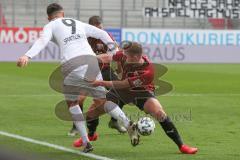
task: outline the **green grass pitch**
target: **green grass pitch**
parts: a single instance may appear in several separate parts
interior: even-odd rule
[[[175,145],[167,137],[163,132],[159,124],[156,124],[156,131],[150,136],[141,138],[141,144],[136,147],[131,147],[127,134],[123,135],[118,134],[115,130],[109,129],[107,126],[109,120],[109,116],[105,115],[101,117],[98,132],[100,135],[99,140],[93,143],[95,149],[93,153],[115,159],[134,160],[173,160],[177,159],[184,160],[228,160],[239,159],[240,155],[239,149],[240,131],[240,70],[240,64],[167,64],[168,71],[162,78],[173,84],[174,90],[169,94],[157,97],[167,112],[172,118],[186,143],[198,147],[200,151],[195,155],[183,155],[179,153]],[[66,136],[71,126],[71,122],[62,121],[56,117],[54,109],[55,105],[64,98],[62,95],[52,90],[48,84],[48,77],[57,65],[54,63],[31,63],[26,69],[20,69],[16,67],[15,63],[4,63],[0,62],[0,130],[67,147],[72,148],[72,143],[75,138]],[[47,155],[50,158],[61,160],[79,159],[84,160],[90,159],[85,157],[48,148],[2,136],[0,136],[0,145],[4,145],[24,151]],[[138,113],[142,114],[135,106],[126,106],[123,111],[135,118]],[[90,102],[88,99],[85,106],[85,111]]]

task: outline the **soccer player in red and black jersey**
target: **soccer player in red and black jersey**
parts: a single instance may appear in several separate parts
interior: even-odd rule
[[[99,54],[107,53],[109,47],[105,44],[99,39],[88,37],[88,42],[96,55],[101,55]],[[113,80],[118,80],[118,77],[114,71],[111,67],[109,63],[99,63],[100,68],[103,79],[104,80],[108,81]],[[97,118],[95,119],[87,122],[87,126],[89,131],[88,135],[90,141],[95,141],[98,137],[98,135],[96,133],[96,129],[99,123],[99,119]],[[123,126],[119,124],[117,120],[113,118],[112,117],[109,123],[109,127],[117,130],[121,133],[125,133],[127,131],[126,130]],[[89,18],[89,24],[101,29],[103,29],[102,21],[101,17],[97,16],[93,16]],[[73,123],[73,126],[68,135],[73,136],[75,136],[78,132],[75,125]],[[80,96],[79,101],[79,105],[83,111],[83,104],[86,98],[85,96]],[[79,147],[82,145],[82,141],[80,140],[81,141],[76,141],[74,144],[75,147]],[[113,40],[114,42],[114,38],[109,34],[110,36]]]
[[[114,107],[131,103],[135,104],[139,109],[144,111],[145,113],[149,114],[153,117],[158,121],[169,138],[173,140],[176,144],[181,152],[187,154],[195,154],[198,150],[198,149],[184,144],[175,126],[169,117],[168,117],[160,103],[157,99],[154,94],[154,82],[153,84],[154,76],[154,68],[150,61],[149,61],[147,57],[142,55],[142,46],[136,42],[132,42],[125,46],[123,51],[118,51],[115,55],[111,55],[107,54],[99,55],[98,58],[105,62],[115,61],[121,63],[123,69],[123,73],[122,80],[112,81],[97,81],[93,82],[94,86],[103,86],[107,87],[112,88],[107,95],[107,100],[104,105],[106,105]]]

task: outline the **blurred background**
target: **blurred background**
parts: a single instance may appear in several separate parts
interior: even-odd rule
[[[104,19],[104,23],[105,27],[127,27],[150,28],[174,28],[197,29],[240,29],[240,23],[239,19],[236,20],[224,18],[220,19],[208,18],[199,19],[201,18],[147,18],[143,16],[143,7],[168,7],[168,0],[100,0],[0,0],[0,26],[6,26],[11,27],[15,26],[20,27],[41,27],[47,23],[46,12],[46,7],[49,3],[56,2],[60,3],[65,8],[66,16],[78,19],[87,22],[88,18],[93,15],[100,15]]]
[[[29,49],[34,41],[38,38],[44,25],[48,23],[46,11],[46,7],[51,3],[56,2],[62,5],[65,10],[65,17],[74,18],[87,23],[89,18],[94,15],[99,15],[103,20],[104,29],[112,35],[119,44],[123,41],[135,41],[141,43],[144,48],[144,52],[153,62],[160,63],[240,63],[240,57],[239,51],[240,41],[240,34],[238,31],[240,27],[240,19],[218,18],[201,18],[169,17],[165,18],[153,17],[148,17],[144,15],[144,11],[145,7],[169,8],[169,0],[78,0],[0,0],[0,61],[16,61],[18,57]],[[32,61],[59,61],[61,57],[58,47],[54,43],[49,43],[47,47],[37,56]],[[201,4],[206,1],[194,1]]]

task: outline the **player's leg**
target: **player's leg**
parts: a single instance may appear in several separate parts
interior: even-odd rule
[[[152,97],[146,100],[143,107],[144,107],[144,111],[152,116],[158,121],[169,138],[173,140],[176,144],[182,153],[190,154],[194,154],[197,152],[197,148],[190,147],[186,145],[184,145],[182,140],[174,124],[171,120],[167,115],[163,109],[163,108],[160,103],[156,98]]]
[[[87,118],[88,125],[90,135],[91,140],[96,140],[97,137],[92,137],[91,136],[94,136],[95,131],[98,124],[98,116],[97,116],[93,118],[92,117],[88,118],[91,110],[93,107],[93,111],[96,110],[97,107],[103,105],[104,102],[106,98],[106,89],[103,87],[93,87],[92,84],[86,81],[85,83],[84,81],[84,90],[87,94],[87,95],[92,97],[93,98],[93,102],[90,108],[89,107],[90,111],[88,111],[87,116],[86,114]],[[75,140],[73,144],[75,147],[79,147],[82,146],[83,141],[82,138]],[[99,72],[97,76],[96,77],[97,80],[102,80],[102,76],[99,70]],[[99,69],[98,66],[97,65],[97,69]],[[91,74],[88,75],[91,77]],[[101,114],[100,112],[99,115]]]
[[[75,124],[73,122],[73,125],[71,129],[68,133],[68,136],[75,136],[79,133],[77,129]],[[83,113],[83,104],[86,98],[86,96],[79,96],[79,105]]]
[[[86,119],[87,119],[88,137],[90,141],[96,141],[98,138],[98,134],[96,133],[97,127],[99,123],[99,116],[105,113],[104,110],[101,110],[101,105],[102,107],[106,100],[104,99],[93,99],[93,102],[89,108],[88,111]],[[83,145],[83,141],[82,138],[80,138],[73,142],[74,147],[81,147]]]
[[[118,76],[114,73],[113,69],[109,66],[105,67],[101,70],[101,71],[103,79],[103,80],[110,81],[119,80]],[[117,119],[116,119],[112,117],[111,118],[111,119],[108,124],[109,128],[115,129],[120,133],[124,133],[128,131],[119,123],[118,123]],[[123,106],[123,105],[119,105],[119,106],[122,110]]]
[[[91,136],[93,140],[96,140],[97,139],[97,135],[96,133],[97,127],[99,124],[99,118],[97,117],[93,119],[88,118],[86,119],[90,119],[87,122],[88,134],[90,138]],[[91,105],[89,109],[89,112],[91,112],[91,110],[95,110],[98,106],[102,106],[104,104],[104,100],[100,99],[93,99],[93,103]]]
[[[122,110],[121,110],[117,104],[117,102],[115,103],[110,100],[111,98],[115,100],[115,101],[119,101],[120,98],[115,96],[113,96],[117,94],[113,94],[113,91],[109,91],[107,95],[107,100],[105,99],[98,99],[103,105],[94,107],[94,106],[91,107],[87,113],[87,121],[89,121],[93,120],[106,113],[107,113],[112,117],[116,119],[121,122],[124,126],[124,127],[128,129],[128,133],[129,133],[132,145],[136,146],[139,142],[139,136],[137,132],[137,128],[135,123],[130,122],[130,121],[126,116]],[[80,140],[81,139],[79,139],[75,141],[75,143]]]
[[[73,120],[76,127],[79,131],[81,135],[82,140],[85,147],[83,151],[88,152],[92,150],[94,150],[89,142],[88,135],[86,130],[85,121],[82,111],[78,103],[78,101],[79,95],[88,96],[92,96],[91,91],[92,93],[91,89],[93,89],[97,90],[97,88],[93,87],[92,86],[89,82],[96,79],[98,80],[102,79],[102,77],[99,69],[98,62],[95,56],[88,55],[88,57],[86,54],[86,57],[81,57],[73,58],[72,61],[69,61],[63,64],[62,69],[63,74],[64,78],[63,92],[65,96],[66,100],[68,100],[68,102],[69,110],[72,115]],[[100,96],[104,96],[105,99],[105,90],[101,90],[99,94]],[[74,98],[75,101],[74,101],[70,98]]]
[[[83,152],[89,152],[93,150],[93,148],[89,141],[85,124],[85,119],[82,112],[81,108],[80,108],[78,100],[69,100],[69,96],[68,98],[67,95],[65,95],[67,104],[69,108],[69,112],[71,113],[73,122],[75,125],[81,136],[81,138],[83,142],[83,146],[85,146],[83,150]]]
[[[118,120],[112,117],[111,118],[108,124],[109,128],[115,129],[120,133],[125,133],[128,131],[124,128],[125,127],[121,125],[118,121]],[[122,109],[123,107],[123,105],[119,105],[119,108]]]
[[[94,102],[90,107],[87,113],[87,119],[86,117],[88,124],[87,124],[89,131],[89,135],[91,131],[93,135],[92,135],[95,139],[93,140],[96,140],[97,136],[96,131],[98,124],[98,120],[100,116],[106,113],[108,113],[108,114],[116,119],[117,119],[125,124],[126,128],[128,128],[130,124],[130,122],[123,112],[122,111],[118,106],[118,105],[110,101],[106,101],[106,99],[94,99]],[[83,142],[82,138],[75,140],[74,145],[76,147],[81,147]],[[89,137],[90,139],[90,136]]]
[[[135,146],[139,144],[139,139],[140,137],[137,131],[137,124],[129,120],[119,106],[122,106],[131,102],[132,102],[132,96],[129,92],[129,90],[120,90],[112,89],[106,94],[107,99],[106,103],[104,105],[104,110],[119,122],[123,124],[129,135],[131,142],[132,145]]]

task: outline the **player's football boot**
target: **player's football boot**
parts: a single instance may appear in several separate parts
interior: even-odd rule
[[[109,128],[115,129],[120,133],[126,133],[127,131],[122,125],[117,122],[119,121],[115,121],[111,119],[108,124]]]
[[[75,140],[73,144],[73,146],[77,148],[83,146],[83,143],[82,138],[78,138],[80,139]],[[96,133],[95,132],[93,136],[89,136],[88,134],[88,137],[89,141],[96,141],[98,138],[98,134]]]
[[[76,128],[72,128],[68,133],[68,137],[69,136],[73,137],[79,134],[78,130]]]
[[[130,120],[130,124],[127,130],[128,133],[131,141],[131,143],[134,147],[135,146],[139,144],[140,136],[138,132],[137,125],[137,124],[131,121]]]
[[[187,146],[189,145],[182,145],[180,148],[181,153],[188,154],[193,154],[197,153],[198,149],[198,148]]]
[[[93,146],[89,143],[87,143],[83,150],[84,153],[87,153],[93,151]]]

